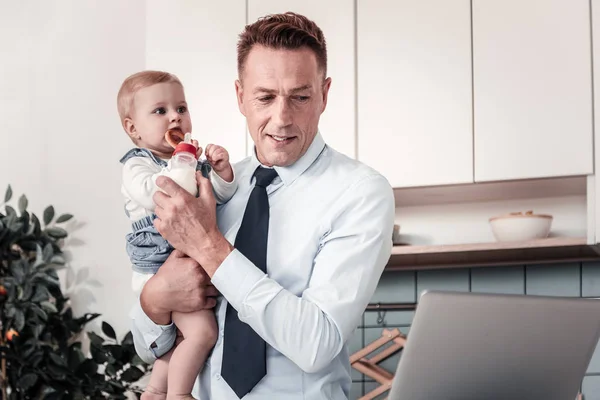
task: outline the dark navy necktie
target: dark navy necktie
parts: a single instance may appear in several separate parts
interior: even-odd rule
[[[224,343],[221,374],[240,399],[250,391],[266,374],[266,345],[264,341],[250,326],[239,320],[238,312],[228,303],[224,327]],[[236,237],[234,246],[258,268],[266,273],[266,264],[269,221],[269,203],[266,188],[277,176],[277,172],[273,169],[264,168],[259,166],[254,173],[256,183],[250,195],[244,214],[241,225]]]

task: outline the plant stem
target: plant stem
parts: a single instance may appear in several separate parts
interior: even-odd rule
[[[7,387],[6,366],[6,356],[2,350],[1,368],[1,378],[2,398],[3,400],[7,400],[8,399],[7,394]],[[4,344],[4,339],[3,337],[0,341],[0,345],[4,348],[5,342]]]

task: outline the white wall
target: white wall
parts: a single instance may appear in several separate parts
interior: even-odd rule
[[[234,82],[237,77],[237,55],[236,46],[238,35],[243,29],[246,22],[246,8],[244,2],[239,0],[229,0],[209,1],[181,0],[169,3],[169,7],[164,6],[164,1],[156,0],[146,0],[146,68],[165,70],[177,75],[184,85],[193,125],[193,136],[204,149],[210,143],[222,145],[228,150],[231,160],[235,162],[246,157],[246,122],[237,105]]]
[[[74,288],[73,303],[77,314],[87,311],[98,312],[123,335],[129,328],[127,312],[133,300],[129,286],[130,270],[124,247],[124,236],[128,229],[128,222],[124,214],[120,192],[120,156],[131,146],[120,125],[116,109],[116,94],[122,80],[128,75],[145,67],[145,2],[141,0],[89,2],[64,0],[59,2],[3,2],[0,14],[0,129],[0,193],[3,197],[5,186],[11,183],[17,196],[24,192],[30,200],[30,210],[39,215],[47,204],[53,204],[57,213],[70,212],[77,218],[69,228],[72,238],[65,246],[72,257],[71,266],[80,278],[89,277]]]

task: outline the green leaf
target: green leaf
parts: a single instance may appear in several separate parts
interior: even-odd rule
[[[146,362],[141,359],[137,354],[135,354],[132,359],[130,363],[133,366],[145,366],[146,364]]]
[[[55,255],[57,254],[53,255],[50,261],[52,264],[63,265],[67,262],[66,261],[64,257],[60,255]]]
[[[13,303],[8,303],[7,306],[6,316],[9,318],[13,318],[15,315],[17,310]]]
[[[74,217],[70,214],[62,214],[61,217],[60,215],[56,221],[56,223],[62,223],[67,221]]]
[[[38,379],[37,375],[36,375],[32,373],[28,373],[20,378],[19,381],[18,385],[21,390],[26,391],[35,385]]]
[[[17,214],[14,208],[8,205],[5,205],[5,209],[7,214],[7,217],[13,216],[16,217],[17,215]],[[11,228],[10,223],[8,224],[9,228]]]
[[[49,227],[51,228],[46,228],[44,232],[48,235],[56,239],[61,239],[67,237],[68,235],[67,231],[62,228],[56,227]]]
[[[34,288],[30,282],[25,282],[23,286],[23,291],[22,293],[21,300],[26,301],[28,301],[31,297],[33,294],[33,292]]]
[[[35,275],[36,280],[39,281],[45,282],[51,286],[59,286],[59,280],[50,275],[50,273],[54,270],[50,269],[42,271],[41,268]]]
[[[36,368],[37,368],[44,358],[42,352],[37,352],[31,357],[30,361],[32,366]]]
[[[44,400],[52,398],[51,396],[56,393],[56,390],[54,388],[47,386],[45,386],[42,392],[43,398]]]
[[[104,345],[103,348],[109,352],[113,357],[115,360],[119,360],[122,358],[123,354],[123,348],[119,345],[114,345],[108,344],[110,345]]]
[[[56,354],[52,353],[50,353],[49,356],[50,358],[56,365],[61,366],[67,366],[65,360],[61,357]]]
[[[130,330],[124,337],[122,341],[121,340],[121,345],[125,347],[126,346],[133,346],[134,343],[133,340],[132,332]]]
[[[125,370],[121,376],[122,380],[132,383],[138,381],[145,374],[139,368],[135,367],[131,367],[126,370]]]
[[[65,368],[61,366],[58,366],[52,363],[47,363],[47,370],[51,377],[52,376],[54,380],[59,380],[61,381],[65,379]],[[50,358],[52,358],[53,353],[50,353]]]
[[[116,376],[116,370],[114,366],[115,365],[109,364],[106,367],[105,371],[108,375],[113,377]],[[124,379],[122,375],[121,377],[123,379]]]
[[[93,345],[94,346],[90,346],[90,350],[93,360],[99,364],[103,364],[108,361],[108,357],[105,351],[100,347]]]
[[[30,346],[24,350],[22,354],[23,358],[27,359],[28,358],[37,350],[36,347],[32,346]]]
[[[36,339],[38,339],[40,335],[43,331],[45,327],[45,325],[40,323],[38,324],[36,324],[33,328],[33,337]],[[41,313],[42,312],[44,311],[40,309]],[[44,315],[46,315],[45,312]]]
[[[101,347],[105,340],[94,332],[87,332],[88,336],[93,344],[99,347]]]
[[[40,222],[38,218],[35,214],[32,214],[31,218],[31,222],[33,223],[34,228],[33,233],[35,237],[39,237],[41,233],[41,226]]]
[[[30,304],[30,309],[39,319],[43,321],[47,321],[47,315],[45,311],[40,308],[37,304]],[[40,326],[38,323],[34,329]],[[37,337],[39,336],[39,332],[36,336]],[[43,330],[43,325],[42,328]]]
[[[4,202],[7,202],[11,200],[13,194],[12,189],[10,183],[7,188],[5,193]]]
[[[105,335],[110,338],[114,340],[116,340],[116,334],[114,330],[111,325],[104,321],[102,323],[102,330]]]
[[[20,262],[15,262],[11,263],[11,272],[15,279],[17,283],[17,284],[21,284],[25,275],[23,264]]]
[[[54,304],[53,304],[48,301],[45,301],[40,303],[41,307],[48,313],[56,313],[58,312]]]
[[[36,290],[34,295],[31,300],[32,302],[36,303],[40,303],[44,301],[47,301],[50,297],[50,293],[46,287],[43,285],[40,284],[36,285]]]
[[[19,333],[22,330],[25,324],[25,319],[23,311],[20,309],[16,309],[15,311],[15,315],[14,320],[15,328]]]
[[[91,359],[85,359],[80,365],[78,369],[78,372],[84,375],[90,375],[96,373],[98,368],[97,364]]]
[[[18,203],[18,207],[21,214],[22,214],[26,211],[28,204],[28,200],[27,198],[24,194],[20,196]]]
[[[52,220],[54,218],[55,212],[52,204],[45,209],[43,213],[43,217],[44,225],[48,225]]]
[[[82,316],[82,317],[75,319],[75,321],[78,325],[82,326],[95,319],[101,315],[102,314],[96,313],[87,313]],[[101,343],[99,344],[103,343],[103,339]]]
[[[53,247],[51,243],[48,243],[44,246],[42,254],[43,259],[46,263],[50,262],[54,254]]]
[[[70,369],[72,370],[76,370],[79,366],[85,359],[85,357],[80,349],[72,346],[69,350],[69,355],[68,364]]]

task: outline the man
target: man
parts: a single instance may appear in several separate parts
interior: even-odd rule
[[[238,78],[236,88],[239,109],[246,118],[255,147],[255,154],[234,166],[239,187],[235,196],[215,212],[215,201],[208,181],[199,175],[200,198],[194,198],[167,178],[160,178],[157,183],[166,193],[155,194],[157,230],[178,250],[146,285],[133,312],[135,345],[141,356],[149,361],[166,353],[175,342],[175,329],[169,316],[172,311],[187,312],[214,307],[220,331],[217,342],[201,376],[199,398],[217,400],[239,399],[348,399],[351,381],[347,342],[357,326],[390,255],[394,212],[393,193],[386,179],[370,168],[337,152],[326,145],[318,129],[319,118],[326,106],[331,80],[326,74],[327,61],[325,40],[321,31],[314,23],[301,15],[287,13],[267,17],[247,26],[238,43]],[[222,296],[215,300],[218,291]]]

